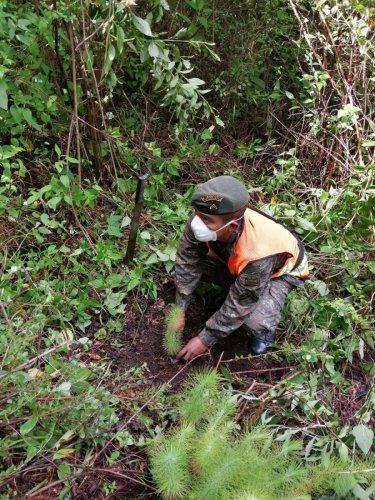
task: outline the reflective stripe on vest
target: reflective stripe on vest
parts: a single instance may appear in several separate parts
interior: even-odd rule
[[[281,254],[286,254],[287,256],[283,266],[270,276],[276,278],[285,274],[289,274],[303,278],[309,275],[306,255],[296,269],[293,269],[299,257],[299,248],[296,238],[282,225],[251,209],[246,209],[244,216],[244,222],[242,232],[234,247],[235,255],[229,257],[228,266],[230,273],[238,276],[249,263],[274,255]]]

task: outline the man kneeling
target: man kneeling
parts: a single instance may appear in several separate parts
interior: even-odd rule
[[[179,328],[183,330],[185,323],[185,313],[192,293],[200,279],[229,288],[225,301],[218,311],[209,318],[200,334],[189,341],[176,357],[187,361],[204,352],[217,342],[221,341],[241,326],[250,334],[250,350],[255,355],[265,354],[269,345],[274,341],[276,329],[280,320],[282,308],[289,291],[297,287],[303,287],[304,281],[308,276],[308,266],[303,245],[297,236],[267,215],[256,209],[248,207],[249,196],[244,184],[230,176],[218,176],[204,183],[195,192],[191,202],[194,210],[185,227],[177,254],[175,267],[176,303],[184,309],[179,318]]]

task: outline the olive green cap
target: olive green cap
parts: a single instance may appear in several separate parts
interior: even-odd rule
[[[193,195],[191,204],[201,212],[214,215],[220,215],[233,213],[247,205],[249,201],[249,195],[246,188],[243,183],[231,176],[218,176],[213,178],[199,186]]]

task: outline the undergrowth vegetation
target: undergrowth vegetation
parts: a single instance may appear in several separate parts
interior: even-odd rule
[[[352,465],[329,456],[324,462],[312,464],[303,461],[296,453],[300,444],[294,439],[282,444],[275,441],[271,433],[264,427],[254,427],[241,433],[235,420],[237,397],[224,389],[219,390],[219,381],[216,371],[198,373],[186,389],[178,406],[179,426],[166,435],[157,438],[150,448],[152,472],[163,498],[213,499],[252,498],[261,500],[310,498],[323,493],[330,498],[352,498],[370,495],[374,491],[369,480],[372,464],[368,462]]]
[[[263,466],[254,481],[269,480],[269,491],[257,490],[259,498],[275,498],[274,492],[322,472],[328,482],[310,491],[317,495],[327,487],[343,497],[371,498],[367,475],[350,475],[373,450],[375,394],[373,297],[375,268],[373,260],[375,127],[373,119],[374,71],[374,9],[369,2],[323,0],[299,2],[293,0],[224,2],[151,0],[147,1],[41,2],[2,2],[0,8],[0,359],[0,488],[4,499],[40,490],[57,480],[59,498],[75,497],[77,480],[117,462],[133,478],[131,450],[140,450],[178,418],[180,427],[160,439],[152,458],[155,479],[165,496],[173,494],[162,486],[166,454],[178,449],[175,483],[175,495],[195,495],[200,480],[220,474],[220,467],[237,468],[242,482],[237,498],[252,498],[238,455],[244,452],[261,463],[280,461],[271,478]],[[220,389],[215,371],[194,384],[175,410],[175,395],[147,385],[147,366],[117,368],[94,351],[97,344],[121,347],[120,336],[133,307],[141,315],[160,296],[161,286],[172,272],[179,238],[189,212],[189,203],[195,184],[222,173],[240,177],[249,189],[252,204],[297,230],[307,248],[312,275],[304,290],[291,293],[285,311],[277,349],[267,356],[274,362],[291,366],[293,372],[260,392],[236,390],[235,376],[222,365],[225,389]],[[150,172],[134,262],[124,261],[137,175]],[[241,434],[237,420],[239,399],[252,419],[249,434]],[[178,352],[179,342],[172,329],[165,346],[170,353]],[[332,483],[323,470],[336,470],[351,473]],[[203,446],[218,446],[217,462],[204,456]],[[148,487],[147,465],[141,465],[135,476]],[[279,476],[291,470],[291,484],[277,484]],[[116,491],[116,483],[103,482],[106,496]],[[134,432],[124,415],[142,422]],[[41,476],[34,470],[49,470]]]

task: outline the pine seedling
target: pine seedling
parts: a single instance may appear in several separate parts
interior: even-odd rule
[[[214,429],[228,429],[227,433],[237,424],[233,418],[235,415],[237,408],[236,406],[238,398],[237,395],[224,395],[223,399],[216,398],[216,407],[214,412],[208,416],[208,426]]]
[[[197,445],[194,450],[192,458],[193,468],[199,476],[203,476],[204,477],[214,469],[227,447],[227,433],[223,433],[214,428],[209,427],[197,437]]]
[[[246,466],[243,457],[234,452],[228,443],[227,448],[222,454],[220,458],[216,463],[215,466],[210,473],[202,476],[199,481],[195,483],[190,497],[193,498],[209,500],[216,500],[222,498],[225,491],[232,490],[235,485],[237,489],[242,486],[240,480],[246,471]],[[210,461],[210,456],[205,459]]]
[[[218,388],[219,378],[217,372],[213,370],[196,373],[183,393],[181,402],[179,406],[179,412],[183,421],[194,424],[215,410],[216,399],[218,394]]]
[[[167,499],[182,498],[186,493],[190,487],[191,479],[189,468],[189,453],[192,444],[193,430],[191,426],[187,425],[179,428],[172,436],[168,436],[161,441],[155,443],[151,453],[151,460],[152,472],[158,486],[158,489],[163,498]]]
[[[170,306],[165,319],[165,324],[164,337],[163,344],[165,349],[169,354],[174,356],[179,352],[182,347],[182,331],[178,327],[178,322],[181,314],[184,310],[179,306],[175,304]]]

